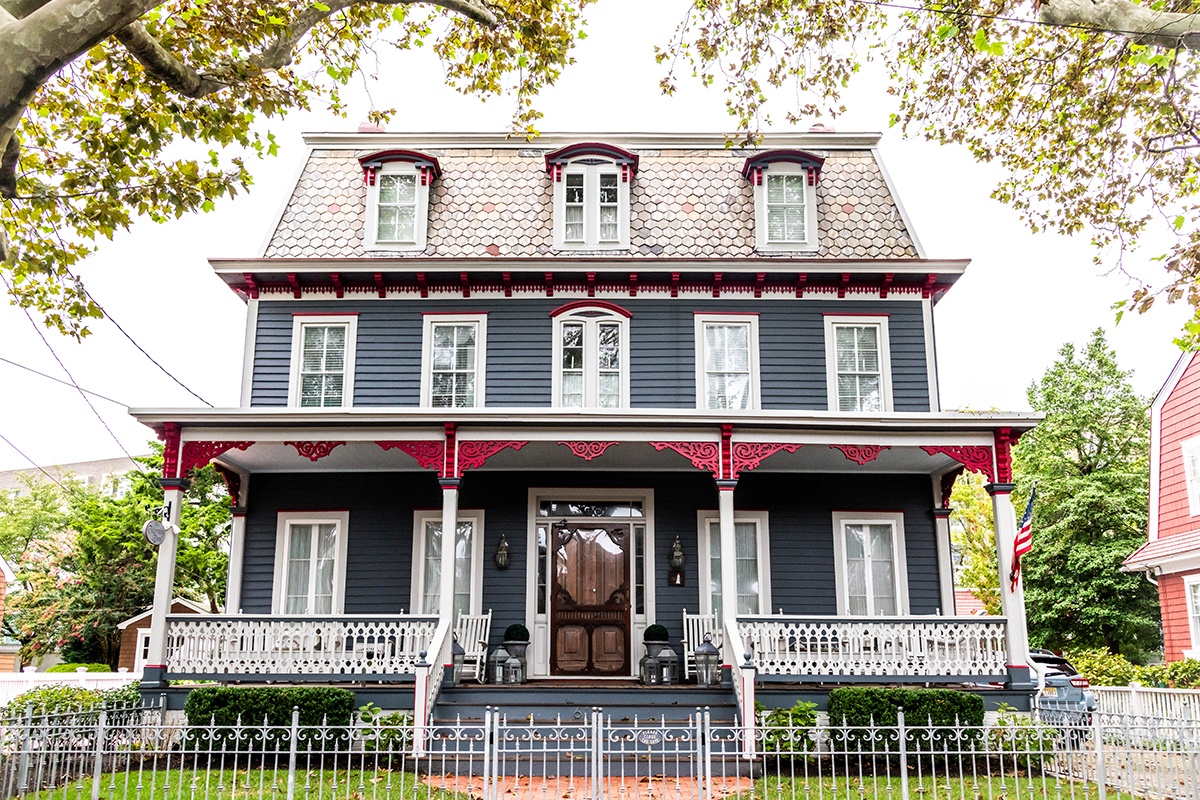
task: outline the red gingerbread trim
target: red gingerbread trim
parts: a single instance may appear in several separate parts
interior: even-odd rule
[[[626,318],[632,318],[631,312],[613,303],[600,300],[582,300],[580,301],[574,301],[561,306],[550,312],[550,317],[555,318],[565,313],[577,310],[590,309],[600,309],[610,311]],[[594,275],[594,273],[589,273],[589,275]]]
[[[473,441],[458,441],[458,471],[455,477],[461,477],[466,470],[480,467],[492,456],[507,448],[511,448],[518,451],[528,443],[527,441],[499,441],[473,440]]]
[[[1001,428],[994,432],[997,483],[1013,483],[1011,445],[1015,444],[1017,439],[1010,428]]]
[[[560,441],[558,444],[568,447],[574,455],[587,461],[590,461],[604,454],[607,449],[618,444],[618,442],[612,441]]]
[[[921,446],[921,449],[930,455],[946,455],[962,464],[968,469],[983,474],[991,482],[995,482],[993,467],[993,455],[992,448],[985,446],[959,446],[947,445],[945,446]]]
[[[960,467],[943,474],[941,481],[941,508],[950,508],[951,495],[957,479],[964,471],[966,467]]]
[[[721,446],[716,442],[693,441],[689,442],[652,442],[647,443],[659,452],[669,449],[690,460],[695,468],[712,473],[715,478],[720,478],[721,452]]]
[[[214,467],[224,480],[230,499],[231,507],[235,508],[239,508],[241,503],[241,475],[234,471],[217,463]]]
[[[201,469],[208,465],[213,459],[232,449],[245,450],[255,443],[251,441],[190,441],[183,444],[180,472],[180,477],[187,477],[193,469]]]
[[[296,441],[285,441],[284,444],[295,447],[299,455],[309,459],[314,462],[329,455],[333,449],[340,445],[345,445],[346,441],[312,441],[308,442]]]
[[[438,470],[440,474],[444,464],[445,443],[441,441],[379,441],[375,443],[384,450],[398,449],[415,459],[421,468]]]
[[[794,453],[801,448],[801,444],[778,443],[768,442],[733,442],[731,449],[731,479],[737,479],[742,472],[749,471],[757,468],[763,460],[781,451]]]
[[[392,149],[375,152],[358,158],[358,160],[364,172],[364,181],[371,186],[375,185],[376,172],[383,164],[396,161],[412,163],[419,171],[422,185],[428,185],[435,179],[441,177],[441,169],[437,158],[426,154],[415,151],[398,149]]]
[[[832,444],[829,448],[841,450],[846,458],[855,462],[860,465],[864,465],[872,461],[876,460],[883,451],[892,449],[891,446],[875,445],[859,445],[855,444],[845,445]]]
[[[598,142],[580,142],[559,149],[546,154],[545,159],[546,170],[554,182],[560,182],[563,168],[573,159],[590,156],[606,159],[621,167],[622,182],[628,182],[638,169],[639,156],[616,146]]]
[[[158,438],[164,442],[163,478],[174,479],[179,475],[178,470],[180,450],[180,439],[181,433],[180,426],[176,423],[164,423],[162,427],[158,432]]]

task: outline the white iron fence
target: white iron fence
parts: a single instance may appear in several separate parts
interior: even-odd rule
[[[253,678],[268,674],[291,680],[328,680],[339,675],[353,675],[361,679],[386,679],[404,675],[415,675],[421,652],[427,650],[437,624],[436,616],[399,615],[395,616],[353,615],[314,617],[282,617],[267,615],[180,615],[167,617],[168,659],[168,678]]]
[[[747,728],[715,722],[703,708],[679,723],[609,718],[598,708],[579,721],[510,720],[491,708],[482,719],[433,727],[420,743],[413,723],[303,726],[294,710],[291,725],[168,725],[155,709],[8,719],[0,730],[0,797],[46,800],[405,800],[452,800],[452,792],[490,800],[514,798],[617,800],[646,797],[709,800],[732,795],[769,800],[831,798],[1076,800],[1135,797],[1183,800],[1200,800],[1200,732],[1194,724],[1172,723],[1169,736],[1151,722],[1096,715],[1091,721],[1039,720],[1004,714],[994,725],[914,726],[901,712],[893,725]]]
[[[839,618],[774,615],[758,617],[738,617],[738,627],[742,640],[751,651],[753,664],[760,675],[805,676],[810,679],[856,676],[879,676],[885,678],[919,677],[923,681],[976,679],[997,680],[1006,678],[1006,619],[995,617],[912,617],[880,618],[843,617]]]

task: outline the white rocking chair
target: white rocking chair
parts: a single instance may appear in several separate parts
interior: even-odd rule
[[[482,683],[486,674],[487,644],[493,611],[489,609],[487,613],[478,615],[464,614],[460,615],[455,624],[454,634],[465,651],[461,676],[463,680],[472,679]]]
[[[695,650],[703,641],[705,634],[711,634],[713,645],[720,648],[723,640],[722,629],[715,614],[690,614],[684,609],[682,613],[684,637],[681,641],[683,656],[684,680],[690,680],[696,668],[695,655]]]

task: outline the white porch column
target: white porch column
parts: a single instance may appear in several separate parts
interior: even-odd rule
[[[990,483],[985,487],[992,499],[1002,613],[1006,618],[1006,641],[1010,679],[1012,684],[1030,684],[1028,633],[1022,580],[1013,590],[1011,580],[1011,571],[1016,524],[1015,515],[1011,500],[1012,484],[1002,483]]]
[[[734,508],[734,492],[737,480],[718,480],[719,507],[720,569],[723,624],[731,624],[736,629],[737,599],[736,546]],[[723,658],[727,665],[736,671],[739,664],[740,653],[723,652]]]
[[[170,613],[174,592],[174,583],[178,542],[178,526],[184,491],[189,483],[185,480],[164,478],[161,482],[164,490],[164,503],[169,511],[164,522],[167,528],[164,539],[158,550],[154,596],[152,610],[148,659],[143,675],[144,683],[158,682],[163,686],[167,685],[163,676],[167,667],[166,617]]]
[[[232,511],[231,523],[230,548],[227,578],[227,589],[224,610],[226,614],[233,614],[240,613],[241,605],[241,590],[243,569],[245,538],[246,512],[245,507],[235,507]]]
[[[945,616],[956,616],[954,589],[954,576],[949,519],[951,512],[950,508],[935,508],[933,512],[935,520],[935,530],[937,549],[941,613]]]
[[[454,581],[459,488],[461,481],[457,479],[439,479],[443,494],[441,551],[439,597],[439,616],[443,622],[453,623]]]

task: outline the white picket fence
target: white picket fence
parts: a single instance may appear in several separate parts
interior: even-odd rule
[[[103,690],[117,688],[139,680],[142,676],[141,672],[98,673],[79,672],[67,673],[24,672],[20,673],[0,673],[0,706],[7,705],[11,700],[24,692],[39,686],[56,684],[72,686],[95,690]]]
[[[1092,691],[1096,694],[1098,710],[1102,713],[1157,719],[1195,720],[1200,718],[1200,689],[1179,689],[1147,687],[1136,684],[1123,687],[1107,687],[1093,686]]]

